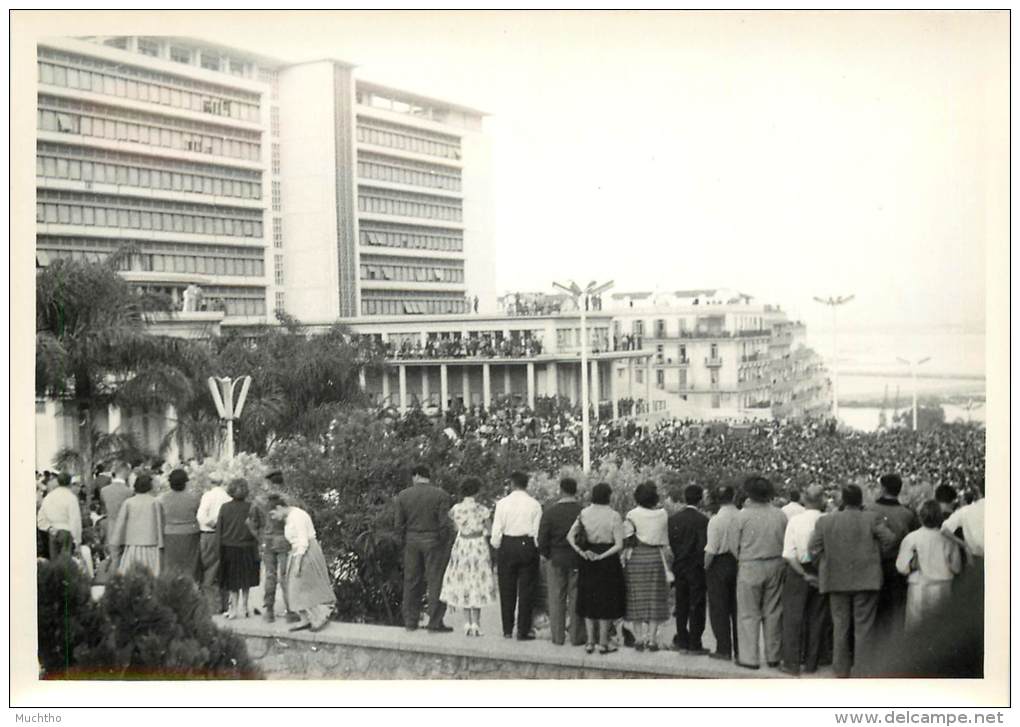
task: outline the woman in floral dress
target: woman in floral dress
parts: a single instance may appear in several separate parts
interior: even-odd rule
[[[457,537],[452,547],[450,559],[444,576],[440,598],[445,604],[466,610],[465,634],[469,636],[481,636],[480,625],[480,608],[497,602],[497,596],[490,558],[487,536],[489,529],[490,510],[475,501],[474,497],[480,489],[480,481],[475,478],[467,478],[460,487],[464,499],[450,509],[450,516],[457,530]]]

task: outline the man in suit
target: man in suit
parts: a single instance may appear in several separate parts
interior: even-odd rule
[[[833,628],[833,668],[837,677],[844,678],[850,676],[852,666],[856,676],[867,676],[875,666],[876,640],[874,630],[879,591],[882,583],[882,551],[891,550],[896,537],[875,512],[863,510],[863,494],[859,486],[849,485],[843,488],[841,495],[843,509],[819,518],[809,541],[809,550],[812,560],[818,563],[820,593],[829,597]],[[850,651],[851,629],[853,634],[854,656]]]
[[[885,474],[880,479],[881,496],[868,509],[875,512],[894,535],[895,540],[890,550],[883,553],[882,563],[883,579],[876,611],[876,628],[880,638],[884,640],[897,638],[904,625],[907,588],[907,580],[896,568],[895,563],[900,544],[907,534],[919,528],[921,524],[915,512],[900,503],[898,498],[902,488],[902,479],[896,474]]]
[[[395,528],[404,545],[404,564],[403,614],[406,630],[413,631],[418,629],[423,581],[426,585],[429,632],[449,632],[453,629],[443,623],[446,606],[439,598],[449,555],[448,543],[451,530],[449,515],[451,504],[450,497],[446,491],[430,483],[430,470],[424,466],[417,466],[412,471],[412,485],[399,493],[395,499]]]
[[[107,543],[109,540],[109,536],[117,520],[118,515],[123,502],[134,494],[127,481],[131,471],[129,464],[120,460],[115,466],[112,480],[100,490],[100,498],[105,514],[105,532]]]
[[[708,650],[703,648],[702,640],[706,619],[706,578],[704,566],[704,557],[709,519],[697,509],[702,500],[703,494],[702,487],[691,483],[681,492],[671,493],[674,502],[683,501],[683,507],[669,517],[668,524],[669,543],[674,555],[673,570],[675,578],[676,598],[675,614],[677,631],[674,640],[674,645],[678,650],[697,655],[707,654]]]
[[[566,541],[566,536],[582,509],[576,497],[577,483],[573,478],[563,478],[560,482],[560,499],[544,511],[539,526],[538,549],[545,562],[549,614],[552,642],[562,646],[566,639],[566,617],[570,613],[570,637],[572,645],[580,645],[585,643],[583,620],[576,615],[575,608],[580,560],[576,553]]]

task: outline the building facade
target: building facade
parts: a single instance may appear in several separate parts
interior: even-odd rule
[[[353,65],[334,60],[295,64],[186,37],[115,37],[49,39],[38,47],[37,262],[41,266],[58,256],[95,261],[124,246],[131,247],[121,273],[140,287],[166,293],[181,312],[221,312],[224,327],[272,323],[278,310],[311,322],[375,315],[454,314],[495,307],[488,151],[481,112],[356,80]]]

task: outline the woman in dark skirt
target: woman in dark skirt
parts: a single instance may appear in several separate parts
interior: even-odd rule
[[[246,499],[250,490],[245,479],[237,478],[228,483],[227,492],[233,499],[222,506],[219,513],[217,528],[220,546],[219,576],[221,589],[229,592],[230,603],[226,619],[248,618],[248,590],[259,583],[259,569],[258,542],[249,524],[251,505]]]
[[[598,628],[600,654],[607,654],[618,650],[609,644],[609,633],[612,622],[624,616],[626,606],[624,577],[619,555],[623,547],[623,522],[619,514],[609,506],[612,491],[607,483],[599,483],[592,489],[592,503],[581,512],[568,533],[567,540],[582,559],[579,573],[577,603],[577,615],[585,619],[587,638],[586,652],[590,654],[595,650],[596,624]]]

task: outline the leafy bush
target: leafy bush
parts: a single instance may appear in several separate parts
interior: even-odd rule
[[[234,633],[217,629],[195,583],[184,577],[154,579],[145,569],[135,567],[125,575],[113,576],[99,602],[91,601],[88,578],[67,559],[39,564],[39,657],[44,677],[67,679],[242,679],[259,678],[259,671],[249,657],[243,640]]]

